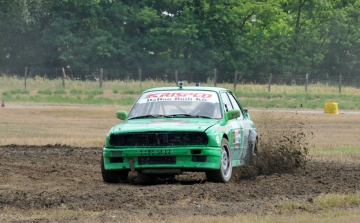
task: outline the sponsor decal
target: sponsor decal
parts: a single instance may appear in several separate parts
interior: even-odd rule
[[[157,93],[149,93],[146,97],[146,99],[150,99],[165,98],[171,98],[175,97],[184,98],[211,98],[213,95],[211,93],[199,92],[159,92]]]
[[[220,141],[219,136],[216,136],[216,141],[219,145],[220,143]]]
[[[231,122],[229,123],[231,127],[231,128],[235,129],[240,128],[237,122]]]
[[[230,129],[231,128],[227,125],[223,126],[218,127],[217,131],[220,132],[228,132]]]
[[[241,130],[239,129],[233,130],[233,135],[232,139],[233,137],[233,141],[234,149],[236,150],[240,150],[241,133]]]
[[[154,102],[161,101],[191,101],[212,102],[218,102],[218,98],[215,92],[199,91],[160,91],[158,92],[150,92],[143,95],[139,102],[140,103]]]

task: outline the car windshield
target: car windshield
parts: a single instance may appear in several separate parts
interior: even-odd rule
[[[184,118],[198,117],[219,119],[222,117],[219,102],[219,98],[215,92],[205,91],[192,91],[177,90],[173,91],[165,91],[147,92],[141,95],[141,96],[131,110],[127,119],[144,118],[151,118],[162,117],[171,118],[175,117]]]

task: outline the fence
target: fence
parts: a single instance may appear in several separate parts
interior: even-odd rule
[[[184,80],[184,77],[190,78],[189,82],[212,82],[216,88],[219,79],[217,78],[223,74],[216,69],[206,74],[193,72],[194,73],[188,73],[180,72],[177,70],[170,72],[160,72],[152,70],[146,70],[138,69],[125,72],[121,70],[107,69],[102,68],[91,70],[74,70],[63,68],[65,67],[54,69],[34,69],[30,70],[27,66],[24,70],[24,84],[26,89],[26,84],[27,78],[38,76],[51,79],[60,78],[62,79],[62,84],[65,88],[65,79],[98,81],[101,89],[103,81],[110,80],[138,80],[141,88],[141,82],[148,79],[155,79],[164,81],[177,83],[180,80]],[[229,78],[225,81],[229,83],[234,82],[234,92],[239,84],[268,84],[268,90],[270,93],[272,84],[304,86],[304,91],[307,92],[309,85],[320,84],[330,86],[338,86],[340,94],[342,86],[360,88],[360,75],[357,77],[346,77],[340,74],[341,75],[330,77],[314,77],[310,74],[288,76],[272,74],[264,75],[252,74],[254,75],[241,75],[236,71],[234,71],[233,78]],[[0,72],[1,75],[15,75],[20,77],[22,76],[18,69],[17,72],[12,71]]]

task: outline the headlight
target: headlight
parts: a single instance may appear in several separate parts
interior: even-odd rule
[[[194,137],[194,139],[193,143],[197,145],[206,144],[208,143],[208,139],[206,135],[204,134],[195,134]]]
[[[188,134],[183,134],[181,137],[182,143],[186,145],[187,144],[193,144],[194,142],[193,143],[193,139],[192,135]]]
[[[110,139],[109,141],[111,145],[118,146],[123,144],[124,142],[124,136],[122,135],[112,135],[114,134],[110,135]]]
[[[131,134],[126,135],[124,137],[124,141],[126,145],[134,145],[135,143],[135,139],[133,135]]]

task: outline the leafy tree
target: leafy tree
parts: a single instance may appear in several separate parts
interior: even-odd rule
[[[30,66],[36,64],[41,64],[44,60],[42,53],[40,41],[41,39],[41,28],[36,18],[44,12],[39,12],[39,7],[42,6],[45,1],[37,0],[0,0],[0,34],[1,32],[0,41],[0,67],[4,69],[11,70],[16,73],[20,71],[13,69],[21,67],[21,71],[23,71],[25,66]]]
[[[360,49],[359,0],[337,0],[333,1],[311,0],[272,0],[264,1],[250,0],[244,1],[222,0],[142,0],[136,1],[126,0],[0,0],[0,70],[7,70],[11,73],[22,74],[25,66],[29,66],[34,73],[43,73],[65,67],[68,74],[82,78],[97,73],[99,68],[106,68],[109,78],[137,78],[137,69],[142,68],[144,78],[163,78],[178,70],[180,79],[203,82],[212,77],[214,68],[218,69],[218,81],[232,81],[236,69],[243,80],[266,82],[269,72],[274,75],[275,80],[284,81],[289,78],[310,73],[312,77],[335,77],[340,74],[346,77],[357,77],[360,69],[359,61]]]

